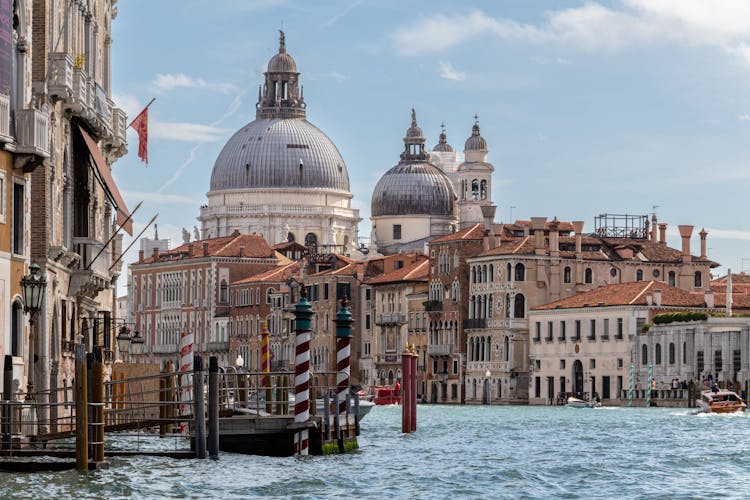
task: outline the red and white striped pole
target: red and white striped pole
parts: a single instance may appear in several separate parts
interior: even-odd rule
[[[181,416],[191,415],[192,411],[192,377],[194,356],[193,353],[193,335],[183,330],[180,337],[180,409]],[[187,433],[187,423],[183,421],[180,425],[180,431],[183,435]]]
[[[295,346],[295,423],[299,424],[307,422],[310,416],[309,403],[310,361],[311,318],[313,314],[311,304],[307,301],[305,285],[301,284],[301,294],[300,301],[296,304],[294,312],[296,329]],[[295,453],[302,455],[308,455],[309,441],[309,430],[305,428],[299,431],[295,438]]]
[[[343,296],[341,303],[341,308],[337,314],[335,319],[337,342],[337,389],[339,405],[337,411],[337,415],[346,414],[346,396],[349,390],[350,368],[350,361],[351,325],[353,321],[351,312],[347,308],[347,297]]]
[[[269,332],[266,321],[264,321],[261,326],[261,330],[260,334],[261,340],[261,371],[263,375],[261,377],[261,386],[265,391],[266,411],[271,414],[273,407],[272,402],[272,392],[270,376],[270,369]]]

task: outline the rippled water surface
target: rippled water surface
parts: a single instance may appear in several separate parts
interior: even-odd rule
[[[111,469],[81,474],[74,471],[51,473],[23,474],[0,473],[0,491],[3,497],[68,498],[168,497],[200,498],[322,498],[345,497],[380,498],[656,498],[746,498],[750,496],[750,415],[692,415],[685,409],[644,409],[610,408],[580,410],[557,407],[462,407],[427,405],[419,407],[418,432],[407,436],[400,433],[400,407],[375,407],[363,422],[359,450],[346,455],[298,458],[274,458],[221,454],[219,460],[179,460],[149,457],[109,458]],[[183,443],[149,436],[141,446],[171,449]]]

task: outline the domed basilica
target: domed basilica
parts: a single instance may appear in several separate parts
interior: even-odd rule
[[[202,225],[202,238],[209,238],[230,235],[237,229],[242,233],[259,233],[272,244],[288,241],[296,241],[307,246],[316,246],[339,252],[357,242],[357,226],[360,219],[358,211],[350,207],[351,197],[347,167],[336,146],[322,131],[306,120],[306,105],[295,61],[286,51],[284,35],[282,31],[278,53],[270,59],[256,107],[256,118],[233,135],[217,157],[212,172],[207,205],[201,208],[199,219]]]

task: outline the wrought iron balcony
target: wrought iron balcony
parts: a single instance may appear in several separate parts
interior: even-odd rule
[[[453,344],[431,344],[427,346],[427,354],[430,356],[450,356],[453,351]]]
[[[397,325],[406,323],[406,315],[401,313],[381,313],[376,315],[375,323],[378,325]]]

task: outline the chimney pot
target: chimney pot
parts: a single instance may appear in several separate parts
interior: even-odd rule
[[[715,306],[715,296],[713,291],[709,289],[705,293],[705,299],[706,307],[709,308],[714,308]]]
[[[648,306],[654,305],[653,304],[653,295],[651,292],[647,292],[646,297],[646,301]]]
[[[657,306],[661,306],[662,302],[662,292],[660,289],[656,289],[653,293],[653,300],[655,305]]]
[[[689,225],[679,225],[678,228],[681,236],[682,242],[682,262],[691,262],[690,245],[690,240],[694,227],[695,226]]]
[[[706,239],[708,232],[703,227],[699,234],[700,238],[701,252],[700,257],[703,261],[707,259],[707,243]]]
[[[662,244],[666,244],[666,236],[667,224],[665,223],[659,223],[659,242]]]
[[[144,252],[143,250],[139,250],[139,263],[143,262],[144,258]]]

